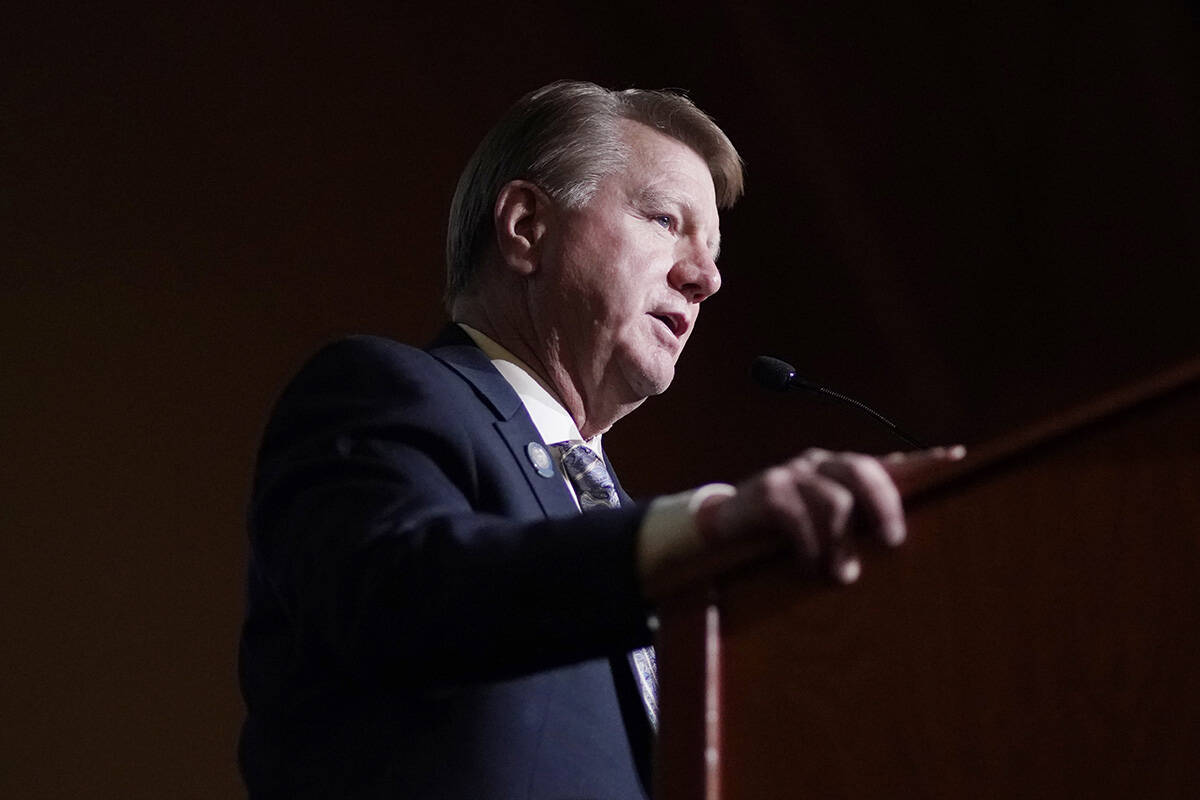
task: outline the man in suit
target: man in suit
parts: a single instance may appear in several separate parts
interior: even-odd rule
[[[251,797],[640,798],[647,793],[655,704],[648,618],[654,607],[645,589],[671,568],[728,541],[767,534],[791,538],[799,554],[845,583],[859,574],[847,533],[852,520],[891,545],[904,539],[903,512],[887,466],[863,456],[812,451],[733,486],[715,485],[636,505],[605,468],[600,435],[649,396],[666,390],[703,300],[718,290],[719,207],[729,207],[742,191],[741,162],[725,134],[687,99],[670,93],[606,90],[591,84],[560,82],[528,94],[490,132],[464,171],[450,212],[448,298],[453,324],[426,351],[367,336],[334,343],[312,358],[278,400],[260,452],[251,510],[248,609],[242,640],[241,675],[248,711],[239,751]],[[579,454],[596,484],[575,483]]]

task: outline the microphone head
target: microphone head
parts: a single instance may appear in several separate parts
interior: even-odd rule
[[[767,356],[760,356],[754,359],[751,369],[751,376],[757,383],[765,388],[780,392],[787,391],[796,377],[796,371],[791,365],[779,359]]]

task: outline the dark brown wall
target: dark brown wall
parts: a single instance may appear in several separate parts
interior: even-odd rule
[[[273,395],[307,351],[342,332],[377,332],[420,343],[438,329],[443,218],[458,170],[490,122],[520,93],[560,76],[615,85],[683,86],[725,126],[748,160],[748,197],[724,219],[723,292],[709,304],[670,394],[650,401],[606,439],[628,487],[645,493],[732,477],[810,444],[883,450],[894,444],[843,409],[762,393],[746,381],[748,360],[764,351],[790,359],[812,376],[873,402],[929,440],[975,442],[1200,351],[1197,215],[1197,77],[1195,20],[1186,7],[1163,1],[1127,11],[1056,11],[1034,2],[946,14],[876,5],[737,3],[737,9],[620,2],[595,11],[516,3],[473,14],[459,5],[381,3],[303,11],[89,8],[10,19],[2,59],[3,344],[4,538],[3,633],[9,652],[0,693],[0,794],[16,797],[225,797],[239,792],[233,757],[240,710],[234,675],[244,550],[241,518],[257,436]],[[669,446],[687,457],[665,464],[652,457]]]

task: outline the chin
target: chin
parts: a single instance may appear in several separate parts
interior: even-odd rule
[[[674,377],[674,364],[666,368],[656,364],[654,368],[637,370],[630,383],[635,393],[640,399],[661,394],[667,390]]]

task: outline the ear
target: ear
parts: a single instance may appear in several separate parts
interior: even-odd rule
[[[535,184],[524,180],[513,180],[502,187],[495,203],[493,220],[498,250],[504,264],[521,275],[529,275],[538,270],[541,247],[551,220],[552,206],[549,196]]]

